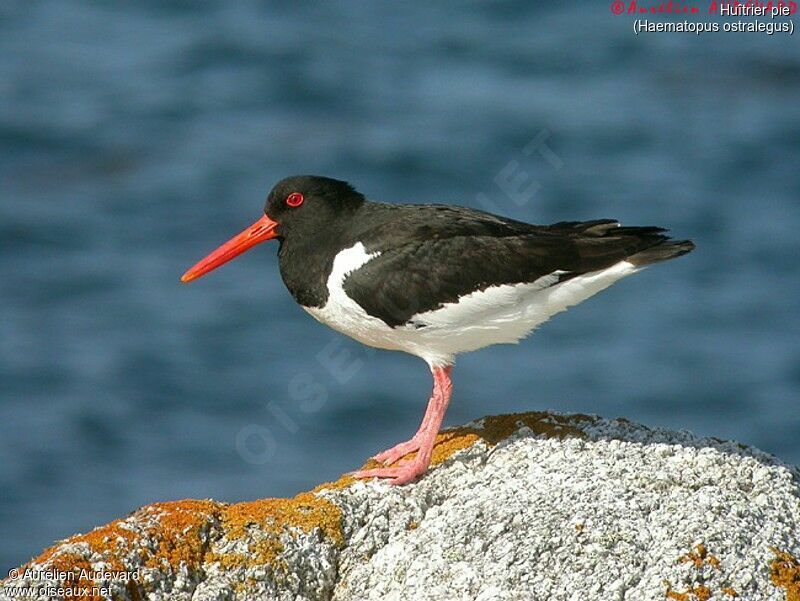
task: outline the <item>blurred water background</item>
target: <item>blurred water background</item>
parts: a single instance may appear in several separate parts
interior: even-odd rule
[[[270,185],[290,173],[316,173],[347,179],[372,198],[390,201],[460,203],[534,222],[614,217],[630,224],[659,224],[698,243],[694,254],[635,276],[552,321],[520,346],[497,347],[462,357],[455,371],[455,397],[445,423],[453,425],[487,414],[542,409],[593,413],[743,441],[800,464],[800,240],[800,56],[797,36],[754,34],[666,34],[633,36],[630,17],[611,15],[607,3],[463,2],[402,3],[86,2],[3,2],[0,21],[0,569],[19,565],[54,540],[114,519],[150,502],[191,497],[231,501],[293,494],[357,466],[369,455],[410,436],[418,425],[431,384],[424,363],[410,356],[366,349],[320,326],[294,304],[278,276],[274,245],[265,245],[189,287],[177,282],[184,269],[257,218]],[[528,193],[509,196],[496,181],[519,174]],[[324,402],[300,406],[296,386],[316,386]]]

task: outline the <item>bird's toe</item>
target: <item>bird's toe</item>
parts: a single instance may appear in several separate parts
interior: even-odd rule
[[[416,462],[409,463],[394,467],[377,468],[364,470],[358,470],[349,474],[355,478],[363,479],[374,478],[378,478],[387,479],[389,484],[396,485],[400,485],[408,483],[425,473],[427,466]]]
[[[417,451],[420,447],[420,442],[413,439],[404,442],[373,456],[372,459],[384,464],[389,465],[393,464],[411,452]]]

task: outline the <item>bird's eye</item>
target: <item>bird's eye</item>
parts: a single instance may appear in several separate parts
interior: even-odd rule
[[[304,202],[304,198],[302,194],[298,192],[293,192],[287,196],[286,200],[286,204],[291,207],[298,207]]]

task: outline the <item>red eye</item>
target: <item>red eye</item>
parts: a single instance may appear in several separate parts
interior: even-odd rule
[[[287,196],[286,200],[286,204],[291,207],[298,207],[304,202],[304,198],[302,194],[298,192],[293,192]]]

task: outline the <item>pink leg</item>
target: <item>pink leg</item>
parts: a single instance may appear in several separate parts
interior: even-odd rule
[[[391,484],[398,485],[407,483],[424,473],[430,464],[433,447],[452,393],[452,383],[450,377],[452,366],[432,368],[434,383],[433,392],[420,428],[412,439],[378,455],[376,458],[383,457],[385,461],[394,457],[393,461],[414,450],[418,451],[416,456],[410,461],[395,467],[388,467],[356,471],[351,474],[357,478],[389,478]]]
[[[377,454],[371,458],[387,465],[391,465],[409,453],[417,451],[420,447],[426,431],[429,426],[433,411],[437,405],[435,398],[436,391],[435,388],[429,400],[422,422],[417,431],[410,440],[400,443],[389,449]]]

